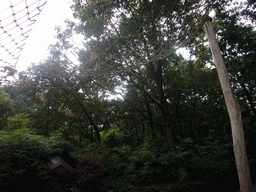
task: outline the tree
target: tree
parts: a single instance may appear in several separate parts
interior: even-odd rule
[[[148,98],[157,103],[161,114],[163,131],[170,146],[174,147],[173,121],[169,109],[163,82],[164,66],[171,62],[171,58],[167,52],[173,52],[175,43],[188,41],[194,28],[200,21],[196,22],[195,16],[201,17],[196,10],[200,6],[200,1],[193,1],[184,3],[183,1],[174,2],[166,1],[119,1],[111,2],[103,0],[104,1],[86,1],[88,2],[77,1],[74,6],[75,16],[82,22],[78,27],[78,31],[84,35],[88,40],[86,44],[86,50],[80,51],[80,61],[84,63],[85,69],[90,72],[94,70],[95,74],[105,72],[120,71],[119,76],[124,80],[140,89]],[[146,65],[145,69],[150,73],[157,92],[156,97],[152,96],[150,92],[146,88],[141,85],[136,77],[142,65]],[[131,67],[136,70],[125,73]],[[191,6],[197,3],[199,6]],[[189,25],[185,24],[189,21]]]
[[[11,115],[12,107],[13,107],[13,103],[14,103],[12,99],[10,99],[10,96],[6,93],[5,92],[1,87],[0,89],[0,130],[1,130],[6,126],[6,122],[8,117],[9,116]]]
[[[51,56],[44,62],[37,65],[33,65],[26,71],[20,73],[20,82],[26,82],[27,86],[22,88],[27,90],[22,94],[22,98],[27,98],[24,102],[29,106],[27,111],[31,116],[33,128],[39,130],[40,133],[48,136],[55,131],[59,130],[63,132],[67,140],[79,133],[81,138],[93,142],[100,141],[100,132],[109,127],[110,122],[112,115],[108,106],[108,102],[105,97],[105,90],[98,86],[99,82],[103,87],[115,83],[110,81],[106,82],[104,78],[98,78],[97,81],[75,75],[75,69],[68,67],[67,60],[61,55],[60,46],[56,45],[51,47]]]
[[[243,129],[241,112],[239,104],[234,94],[229,80],[227,71],[225,65],[224,60],[220,52],[220,50],[213,28],[211,21],[209,20],[204,25],[207,35],[214,60],[218,73],[220,82],[229,114],[231,124],[233,140],[234,151],[235,155],[241,191],[253,191],[251,177],[250,172],[245,143]]]

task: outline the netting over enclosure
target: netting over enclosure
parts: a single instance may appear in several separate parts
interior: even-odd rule
[[[70,25],[72,29],[69,32],[58,35],[59,45],[62,46],[61,51],[60,61],[71,66],[80,66],[79,70],[73,70],[73,73],[66,74],[66,76],[92,76],[116,74],[120,72],[125,72],[143,65],[149,65],[157,62],[162,61],[179,48],[184,46],[192,39],[196,36],[208,17],[211,5],[211,1],[207,0],[175,0],[171,1],[163,0],[154,0],[140,1],[132,0],[128,1],[116,0],[89,0],[85,1],[81,0],[75,0],[73,7],[76,16],[80,22],[79,25]],[[1,70],[3,78],[14,74],[16,64],[29,32],[41,11],[42,6],[47,2],[40,0],[19,0],[15,1],[9,1],[1,12],[0,33],[1,42],[0,53]],[[78,46],[73,34],[78,32],[84,37]]]
[[[83,43],[83,48],[76,46],[76,41],[72,41],[72,35],[59,35],[60,43],[64,47],[68,47],[66,54],[61,55],[63,59],[71,58],[69,56],[71,52],[79,58],[79,65],[83,64],[83,70],[74,75],[88,76],[116,74],[120,72],[125,72],[143,65],[155,63],[166,58],[179,48],[183,47],[196,36],[208,17],[211,5],[211,1],[207,0],[186,0],[164,1],[155,0],[141,1],[119,1],[115,0],[109,1],[104,0],[100,1],[75,1],[74,9],[76,16],[80,21],[80,25],[76,26],[75,31],[83,35],[84,40],[78,40]],[[75,62],[70,60],[70,64]]]
[[[8,76],[12,76],[16,72],[15,68],[19,58],[22,50],[29,35],[29,33],[32,29],[33,25],[36,21],[38,16],[41,12],[43,7],[46,3],[46,0],[2,0],[0,4],[0,64],[0,76],[2,81]]]

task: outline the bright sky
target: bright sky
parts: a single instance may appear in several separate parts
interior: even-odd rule
[[[34,25],[32,31],[31,31],[21,54],[18,62],[16,68],[19,72],[25,70],[32,63],[37,63],[47,58],[48,54],[48,49],[49,45],[55,43],[55,37],[56,33],[55,30],[55,26],[63,25],[65,20],[73,18],[72,13],[70,7],[72,3],[72,0],[48,0],[46,5],[44,6],[43,10],[39,16],[37,21]]]

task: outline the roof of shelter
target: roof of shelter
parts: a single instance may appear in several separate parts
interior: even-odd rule
[[[55,157],[52,159],[50,164],[48,165],[50,170],[53,170],[60,166],[61,166],[66,170],[70,172],[72,174],[76,173],[77,171],[77,170],[73,168],[70,164],[63,160],[61,157],[57,156],[58,157]]]

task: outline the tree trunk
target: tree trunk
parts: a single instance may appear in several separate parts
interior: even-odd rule
[[[224,96],[231,123],[233,142],[234,151],[236,162],[238,175],[240,186],[240,190],[244,192],[252,192],[252,184],[251,177],[247,155],[244,137],[243,127],[242,122],[242,118],[239,104],[235,97],[235,96],[231,87],[230,80],[229,81],[227,70],[225,66],[224,60],[220,52],[220,48],[218,43],[216,37],[210,18],[204,25],[205,30],[207,34],[208,39],[211,51],[213,55],[214,62],[216,66],[220,82]]]
[[[157,68],[154,74],[155,76],[157,87],[158,88],[159,100],[161,106],[161,110],[162,118],[164,125],[164,132],[168,143],[170,147],[174,147],[174,140],[173,129],[172,129],[170,113],[168,108],[168,104],[165,97],[163,88],[162,69],[162,65],[161,61],[158,61],[157,66]]]
[[[86,109],[83,104],[83,103],[78,102],[78,103],[82,108],[89,121],[93,127],[96,133],[96,136],[99,141],[101,141],[99,129],[95,122],[94,122],[92,118],[88,113]]]

